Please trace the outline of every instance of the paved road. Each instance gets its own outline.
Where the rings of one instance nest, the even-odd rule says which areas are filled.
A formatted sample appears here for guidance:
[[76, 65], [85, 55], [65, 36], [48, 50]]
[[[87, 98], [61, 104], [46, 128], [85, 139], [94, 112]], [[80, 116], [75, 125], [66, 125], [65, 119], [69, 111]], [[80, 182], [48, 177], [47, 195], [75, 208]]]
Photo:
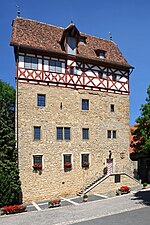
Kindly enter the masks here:
[[[89, 202], [83, 204], [73, 205], [69, 205], [69, 206], [43, 210], [39, 211], [35, 211], [18, 214], [4, 216], [0, 217], [0, 225], [67, 225], [79, 223], [89, 220], [93, 222], [97, 220], [104, 221], [109, 215], [108, 222], [109, 222], [109, 217], [113, 215], [120, 216], [116, 214], [132, 211], [130, 210], [142, 209], [146, 210], [150, 208], [147, 206], [149, 202], [150, 191], [145, 192], [141, 192], [135, 195], [133, 193], [126, 195], [120, 196], [113, 198], [106, 199]], [[126, 225], [133, 223], [124, 223]], [[122, 221], [119, 223], [122, 225]], [[144, 204], [142, 203], [144, 199]], [[102, 224], [107, 224], [106, 222]], [[143, 225], [147, 225], [146, 223]]]
[[92, 220], [76, 223], [72, 224], [75, 225], [142, 225], [150, 225], [150, 220], [149, 216], [150, 212], [150, 208], [148, 207], [140, 209], [139, 209], [128, 212], [122, 213], [115, 215], [105, 217]]

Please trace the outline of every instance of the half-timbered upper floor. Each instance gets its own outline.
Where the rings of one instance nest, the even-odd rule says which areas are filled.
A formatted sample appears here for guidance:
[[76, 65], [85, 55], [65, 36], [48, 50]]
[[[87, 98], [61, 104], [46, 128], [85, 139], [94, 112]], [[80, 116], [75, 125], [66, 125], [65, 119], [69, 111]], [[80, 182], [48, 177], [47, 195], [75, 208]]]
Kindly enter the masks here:
[[31, 20], [20, 18], [16, 18], [13, 22], [13, 28], [12, 32], [11, 45], [14, 46], [16, 59], [17, 73], [17, 77], [20, 82], [27, 82], [39, 84], [50, 85], [79, 89], [87, 89], [105, 91], [124, 94], [129, 94], [129, 76], [132, 68], [128, 63], [116, 45], [112, 40], [106, 40], [85, 34], [79, 32], [75, 25], [71, 24], [65, 29]]

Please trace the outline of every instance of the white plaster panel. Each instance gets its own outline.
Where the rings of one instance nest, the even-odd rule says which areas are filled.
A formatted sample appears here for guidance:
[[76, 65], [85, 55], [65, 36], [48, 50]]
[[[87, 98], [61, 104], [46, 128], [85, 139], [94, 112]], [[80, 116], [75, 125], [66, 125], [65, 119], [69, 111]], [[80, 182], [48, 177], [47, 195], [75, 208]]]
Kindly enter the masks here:
[[121, 77], [120, 81], [123, 82], [127, 82], [128, 79], [124, 77]]
[[120, 89], [122, 85], [120, 83], [116, 83], [116, 87], [119, 89]]

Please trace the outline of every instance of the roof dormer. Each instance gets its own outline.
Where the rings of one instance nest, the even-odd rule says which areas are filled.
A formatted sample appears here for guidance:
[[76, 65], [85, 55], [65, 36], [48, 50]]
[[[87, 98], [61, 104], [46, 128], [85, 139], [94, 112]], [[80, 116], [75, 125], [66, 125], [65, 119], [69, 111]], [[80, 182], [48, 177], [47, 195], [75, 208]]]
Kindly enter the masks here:
[[67, 51], [65, 52], [71, 55], [76, 55], [76, 51], [78, 43], [80, 39], [80, 33], [76, 27], [72, 22], [68, 27], [65, 28], [60, 42], [62, 46], [63, 50]]
[[106, 57], [106, 51], [105, 50], [97, 49], [95, 51], [97, 56], [101, 59], [107, 58]]

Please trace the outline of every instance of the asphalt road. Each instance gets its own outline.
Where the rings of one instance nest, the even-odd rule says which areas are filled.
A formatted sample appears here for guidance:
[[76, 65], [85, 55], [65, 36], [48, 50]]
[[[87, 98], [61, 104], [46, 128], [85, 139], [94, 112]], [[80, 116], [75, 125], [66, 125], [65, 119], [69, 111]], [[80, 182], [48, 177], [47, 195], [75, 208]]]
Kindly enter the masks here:
[[72, 225], [142, 225], [150, 225], [150, 216], [149, 218], [150, 212], [150, 207], [146, 207], [146, 208], [139, 209], [128, 212], [118, 214], [101, 218], [99, 218], [92, 220], [85, 221], [83, 222], [75, 223]]
[[126, 195], [114, 197], [114, 198], [103, 199], [75, 205], [64, 206], [57, 208], [45, 209], [38, 211], [34, 211], [11, 215], [1, 216], [0, 219], [0, 225], [66, 225], [74, 224], [82, 225], [87, 224], [94, 225], [92, 224], [98, 225], [96, 224], [109, 225], [111, 222], [111, 225], [137, 225], [142, 223], [142, 225], [149, 225], [150, 223], [149, 217], [150, 213], [150, 189], [142, 192], [132, 193]]

